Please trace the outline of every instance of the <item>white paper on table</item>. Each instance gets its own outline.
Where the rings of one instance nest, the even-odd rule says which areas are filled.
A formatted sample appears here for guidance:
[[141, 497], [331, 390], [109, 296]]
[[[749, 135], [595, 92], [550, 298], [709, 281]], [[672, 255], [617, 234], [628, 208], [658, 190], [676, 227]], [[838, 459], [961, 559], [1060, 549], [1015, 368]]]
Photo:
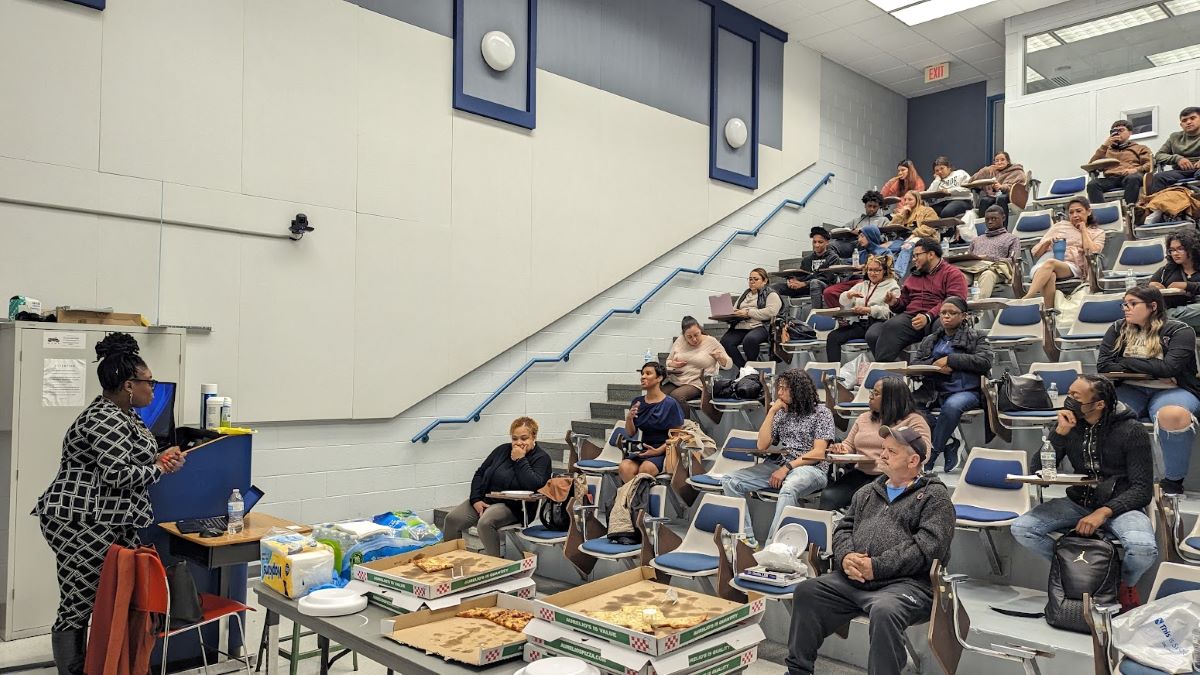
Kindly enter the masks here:
[[84, 406], [86, 363], [85, 359], [61, 359], [45, 358], [43, 367], [42, 406], [47, 407], [57, 407]]

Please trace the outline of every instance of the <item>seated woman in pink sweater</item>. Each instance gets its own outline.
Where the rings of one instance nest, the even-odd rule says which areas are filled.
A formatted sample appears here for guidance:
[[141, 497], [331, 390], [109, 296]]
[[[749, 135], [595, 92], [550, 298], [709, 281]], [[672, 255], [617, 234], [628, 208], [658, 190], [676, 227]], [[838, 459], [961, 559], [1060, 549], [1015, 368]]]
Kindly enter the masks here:
[[700, 398], [704, 375], [716, 375], [719, 369], [732, 367], [732, 359], [717, 339], [704, 333], [698, 321], [690, 316], [685, 316], [681, 323], [681, 335], [674, 340], [667, 359], [668, 376], [662, 384], [662, 390], [678, 402], [686, 417], [690, 416], [688, 402]]
[[906, 427], [916, 429], [928, 448], [931, 441], [931, 431], [926, 420], [918, 411], [907, 384], [902, 377], [883, 377], [876, 382], [869, 400], [869, 410], [861, 414], [855, 421], [842, 442], [831, 445], [828, 454], [863, 454], [869, 458], [850, 467], [836, 481], [829, 483], [821, 493], [819, 508], [826, 510], [842, 509], [849, 505], [854, 494], [858, 489], [877, 478], [882, 472], [875, 466], [883, 445], [883, 439], [879, 434], [880, 427], [886, 425], [893, 428]]

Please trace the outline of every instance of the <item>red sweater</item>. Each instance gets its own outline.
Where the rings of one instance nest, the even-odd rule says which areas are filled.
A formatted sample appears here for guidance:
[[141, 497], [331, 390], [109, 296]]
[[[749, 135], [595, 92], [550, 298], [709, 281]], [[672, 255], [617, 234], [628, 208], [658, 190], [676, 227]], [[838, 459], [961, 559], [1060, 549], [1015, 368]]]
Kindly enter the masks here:
[[944, 261], [940, 261], [933, 271], [926, 275], [911, 274], [906, 277], [899, 298], [891, 307], [895, 313], [907, 312], [911, 314], [925, 312], [936, 318], [939, 314], [941, 306], [947, 297], [955, 296], [968, 300], [968, 291], [965, 275], [957, 267]]

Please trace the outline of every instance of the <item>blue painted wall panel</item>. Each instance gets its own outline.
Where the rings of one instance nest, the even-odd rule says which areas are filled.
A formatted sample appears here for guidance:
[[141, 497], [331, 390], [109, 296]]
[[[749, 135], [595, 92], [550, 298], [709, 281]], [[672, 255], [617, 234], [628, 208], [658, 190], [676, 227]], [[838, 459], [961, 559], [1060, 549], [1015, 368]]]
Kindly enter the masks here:
[[[463, 36], [463, 93], [478, 98], [519, 110], [526, 109], [528, 52], [529, 43], [527, 0], [463, 0]], [[498, 72], [489, 67], [483, 59], [481, 49], [482, 36], [492, 30], [504, 31], [512, 40], [516, 48], [516, 61], [506, 71]]]
[[759, 45], [759, 143], [778, 149], [783, 149], [783, 134], [782, 130], [783, 116], [782, 110], [783, 82], [783, 61], [784, 43], [764, 33], [760, 36]]
[[364, 8], [405, 22], [448, 37], [453, 37], [453, 17], [454, 5], [453, 0], [351, 0], [356, 4]]
[[[754, 128], [753, 100], [754, 82], [754, 43], [725, 29], [717, 29], [716, 100], [716, 115], [712, 125], [716, 133], [715, 167], [746, 176], [752, 176], [754, 168], [752, 155]], [[727, 121], [734, 117], [739, 117], [747, 124], [751, 138], [741, 147], [735, 150], [725, 141], [724, 128]]]

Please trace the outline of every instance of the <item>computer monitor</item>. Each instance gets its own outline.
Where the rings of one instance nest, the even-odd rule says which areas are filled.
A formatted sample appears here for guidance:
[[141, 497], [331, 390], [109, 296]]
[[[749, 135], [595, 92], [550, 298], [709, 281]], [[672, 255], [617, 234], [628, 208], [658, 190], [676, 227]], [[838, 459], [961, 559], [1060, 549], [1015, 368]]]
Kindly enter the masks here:
[[176, 437], [174, 411], [176, 395], [176, 382], [157, 382], [154, 387], [153, 399], [149, 406], [135, 408], [145, 424], [155, 437], [160, 449], [170, 447], [176, 444]]

